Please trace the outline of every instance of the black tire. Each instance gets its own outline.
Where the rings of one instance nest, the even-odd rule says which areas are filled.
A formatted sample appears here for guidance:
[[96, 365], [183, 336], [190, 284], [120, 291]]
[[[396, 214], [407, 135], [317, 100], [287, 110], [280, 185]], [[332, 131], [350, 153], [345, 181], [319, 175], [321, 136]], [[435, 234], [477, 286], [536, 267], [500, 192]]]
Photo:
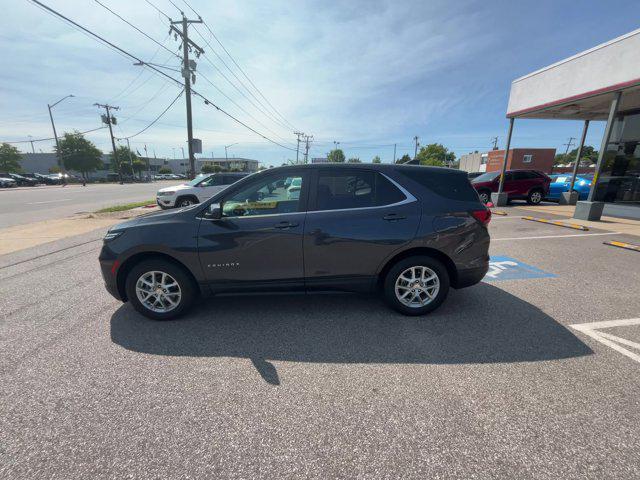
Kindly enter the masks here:
[[[147, 317], [154, 320], [170, 320], [178, 317], [187, 311], [192, 305], [197, 295], [197, 287], [188, 273], [180, 266], [170, 261], [162, 259], [151, 259], [144, 260], [133, 267], [128, 274], [125, 283], [125, 287], [127, 298], [132, 305], [138, 312]], [[152, 310], [143, 304], [136, 293], [136, 284], [143, 275], [149, 272], [162, 272], [167, 274], [174, 279], [178, 286], [181, 295], [178, 302], [177, 306], [167, 311], [156, 311]], [[174, 286], [173, 291], [177, 291]], [[161, 305], [165, 305], [164, 301]]]
[[[443, 303], [447, 296], [450, 286], [450, 281], [448, 272], [446, 268], [441, 262], [430, 256], [414, 256], [402, 260], [391, 267], [386, 276], [383, 284], [385, 300], [393, 309], [405, 315], [413, 316], [424, 315], [436, 309]], [[410, 306], [406, 305], [400, 300], [396, 294], [396, 283], [402, 273], [413, 267], [425, 267], [436, 274], [439, 284], [439, 288], [435, 296], [430, 302], [423, 306]]]
[[543, 198], [543, 194], [542, 190], [538, 189], [532, 189], [528, 194], [526, 200], [528, 204], [533, 205], [537, 205], [541, 202]]
[[491, 191], [487, 190], [482, 190], [478, 192], [478, 194], [480, 201], [484, 204], [486, 204], [491, 201]]
[[196, 197], [190, 196], [183, 196], [185, 197], [180, 197], [176, 199], [175, 206], [177, 208], [181, 208], [185, 207], [199, 203], [198, 199]]

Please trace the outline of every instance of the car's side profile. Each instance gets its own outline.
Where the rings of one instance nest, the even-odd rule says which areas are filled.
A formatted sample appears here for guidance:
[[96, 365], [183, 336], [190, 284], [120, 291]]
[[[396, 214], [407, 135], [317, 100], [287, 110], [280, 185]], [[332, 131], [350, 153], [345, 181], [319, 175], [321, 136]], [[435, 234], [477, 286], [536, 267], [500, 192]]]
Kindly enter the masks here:
[[247, 173], [235, 172], [229, 173], [217, 173], [203, 176], [199, 176], [192, 180], [183, 184], [159, 189], [156, 196], [156, 202], [162, 209], [175, 208], [179, 208], [202, 202], [210, 198], [217, 193], [232, 184], [248, 175]]
[[[100, 256], [101, 268], [107, 290], [118, 299], [131, 302], [138, 311], [153, 319], [168, 319], [182, 314], [198, 295], [264, 291], [317, 291], [336, 290], [362, 292], [381, 290], [390, 306], [405, 314], [420, 315], [437, 308], [446, 298], [449, 287], [462, 288], [480, 282], [488, 268], [489, 235], [486, 227], [491, 213], [479, 200], [464, 172], [441, 168], [397, 165], [303, 165], [276, 168], [251, 175], [215, 195], [203, 204], [144, 216], [112, 228], [107, 234]], [[291, 195], [291, 186], [300, 186], [299, 194]]]
[[[520, 199], [525, 200], [530, 204], [534, 205], [538, 204], [548, 195], [549, 187], [551, 180], [547, 175], [542, 172], [534, 170], [506, 170], [503, 188], [503, 192], [507, 194], [508, 200]], [[498, 192], [500, 177], [500, 171], [488, 172], [471, 180], [472, 185], [477, 191], [481, 201], [486, 204], [491, 200], [491, 193]]]
[[[570, 173], [566, 174], [556, 174], [550, 175], [551, 181], [548, 193], [545, 198], [549, 200], [559, 200], [562, 193], [569, 191], [572, 175], [573, 174]], [[590, 179], [580, 176], [576, 176], [576, 180], [572, 189], [578, 193], [578, 200], [586, 200], [590, 191], [591, 183]]]

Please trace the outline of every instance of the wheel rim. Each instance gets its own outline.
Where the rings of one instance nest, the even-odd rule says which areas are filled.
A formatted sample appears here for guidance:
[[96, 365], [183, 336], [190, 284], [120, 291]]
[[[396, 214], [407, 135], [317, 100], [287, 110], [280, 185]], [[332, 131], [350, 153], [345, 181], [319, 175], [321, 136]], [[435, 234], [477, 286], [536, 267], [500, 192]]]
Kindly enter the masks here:
[[395, 293], [397, 298], [402, 304], [411, 308], [418, 308], [423, 307], [431, 303], [436, 297], [439, 292], [440, 286], [439, 278], [435, 271], [425, 266], [413, 266], [403, 271], [398, 277], [395, 284]]
[[181, 298], [181, 289], [179, 284], [172, 276], [165, 272], [159, 271], [150, 271], [141, 275], [136, 282], [136, 295], [141, 304], [146, 308], [157, 313], [165, 313], [174, 310], [180, 304]]
[[180, 206], [185, 207], [193, 204], [192, 200], [187, 199], [183, 199], [180, 203]]
[[531, 201], [534, 203], [539, 203], [541, 200], [541, 193], [536, 191], [531, 193]]

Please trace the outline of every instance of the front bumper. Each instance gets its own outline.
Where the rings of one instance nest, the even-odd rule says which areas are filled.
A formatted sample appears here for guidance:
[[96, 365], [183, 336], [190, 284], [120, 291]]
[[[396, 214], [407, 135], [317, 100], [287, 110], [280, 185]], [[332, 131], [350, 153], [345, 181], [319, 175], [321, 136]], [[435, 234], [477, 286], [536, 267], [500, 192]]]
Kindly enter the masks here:
[[171, 197], [165, 197], [159, 196], [161, 197], [156, 197], [156, 202], [160, 208], [171, 208], [175, 206], [175, 198]]
[[109, 249], [104, 245], [99, 256], [99, 260], [101, 272], [105, 285], [106, 291], [118, 300], [123, 301], [123, 299], [118, 289], [117, 278], [119, 263], [118, 261]]

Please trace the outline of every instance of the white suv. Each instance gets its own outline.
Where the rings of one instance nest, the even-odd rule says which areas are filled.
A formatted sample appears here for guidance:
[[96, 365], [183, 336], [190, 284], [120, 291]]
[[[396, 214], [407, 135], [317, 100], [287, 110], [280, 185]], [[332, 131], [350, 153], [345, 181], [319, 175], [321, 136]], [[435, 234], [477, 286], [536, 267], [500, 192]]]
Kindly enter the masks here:
[[247, 173], [218, 173], [204, 176], [200, 175], [188, 182], [183, 184], [160, 189], [157, 193], [157, 203], [162, 209], [175, 208], [179, 208], [205, 201], [223, 189], [248, 175]]

